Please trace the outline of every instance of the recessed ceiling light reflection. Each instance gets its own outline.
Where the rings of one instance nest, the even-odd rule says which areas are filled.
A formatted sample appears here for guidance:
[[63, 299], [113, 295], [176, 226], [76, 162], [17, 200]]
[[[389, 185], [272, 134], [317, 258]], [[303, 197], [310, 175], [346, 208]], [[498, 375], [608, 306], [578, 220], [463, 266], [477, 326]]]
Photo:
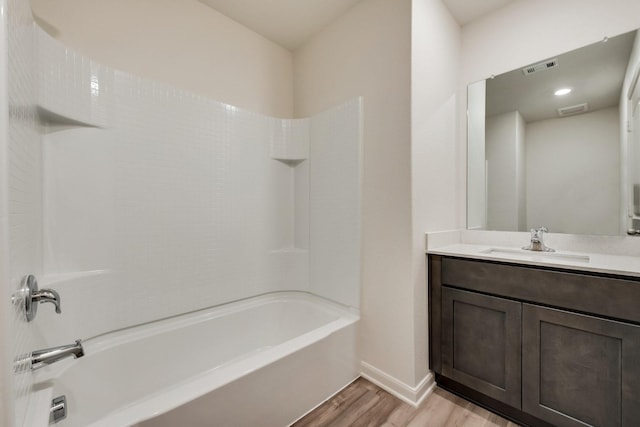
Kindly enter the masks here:
[[573, 89], [567, 88], [563, 88], [558, 90], [553, 93], [557, 96], [561, 96], [569, 94], [572, 90]]

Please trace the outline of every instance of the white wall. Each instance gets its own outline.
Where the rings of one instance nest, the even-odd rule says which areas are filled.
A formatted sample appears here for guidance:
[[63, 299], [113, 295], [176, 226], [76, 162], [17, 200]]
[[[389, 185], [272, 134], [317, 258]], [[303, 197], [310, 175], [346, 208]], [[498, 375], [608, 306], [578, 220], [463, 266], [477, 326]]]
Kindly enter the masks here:
[[525, 191], [523, 187], [525, 170], [524, 165], [524, 121], [519, 111], [515, 111], [486, 118], [486, 140], [487, 178], [487, 230], [514, 231], [523, 231], [526, 224], [522, 221], [526, 214], [522, 211]]
[[456, 112], [461, 108], [456, 92], [460, 69], [460, 28], [440, 0], [414, 0], [412, 14], [412, 44], [411, 105], [412, 225], [412, 276], [414, 316], [414, 337], [415, 379], [416, 383], [427, 375], [427, 326], [426, 311], [427, 303], [426, 286], [427, 282], [425, 260], [424, 232], [463, 228], [465, 223], [455, 214], [466, 206], [464, 194], [460, 195], [459, 189], [464, 187], [464, 175], [460, 175], [455, 167], [458, 158], [465, 149], [456, 144], [457, 136]]
[[111, 1], [87, 0], [66, 0], [62, 3], [48, 0], [31, 0], [33, 11], [53, 36], [69, 47], [99, 63], [146, 78], [160, 81], [178, 88], [203, 95], [216, 100], [277, 117], [293, 117], [292, 71], [292, 53], [197, 1], [153, 0], [119, 0]]
[[556, 54], [569, 51], [596, 42], [606, 36], [614, 36], [640, 27], [640, 3], [635, 0], [613, 0], [605, 2], [598, 0], [564, 0], [560, 2], [553, 0], [518, 0], [463, 27], [462, 62], [462, 78], [465, 84], [499, 74]]
[[413, 385], [415, 381], [414, 305], [414, 291], [411, 278], [411, 149], [410, 118], [411, 4], [410, 0], [364, 0], [314, 36], [309, 42], [294, 53], [294, 77], [295, 111], [297, 116], [309, 116], [351, 97], [364, 96], [363, 249], [361, 328], [361, 354], [364, 362], [385, 372], [404, 383]]
[[579, 115], [528, 123], [526, 130], [527, 160], [527, 216], [529, 228], [545, 225], [551, 232], [558, 230], [571, 234], [585, 234], [616, 235], [619, 229], [620, 181], [619, 125], [620, 121], [618, 108], [609, 108]]
[[[459, 98], [462, 105], [466, 105], [466, 87], [470, 83], [496, 75], [548, 57], [596, 42], [606, 36], [614, 36], [640, 27], [640, 2], [633, 0], [612, 0], [604, 2], [600, 0], [564, 0], [560, 2], [553, 0], [518, 0], [465, 26], [462, 31], [462, 58], [459, 93]], [[466, 146], [464, 108], [458, 110], [458, 122], [461, 128], [459, 143], [462, 147]], [[458, 161], [459, 173], [465, 177], [466, 165], [466, 156], [461, 156]], [[460, 194], [467, 194], [464, 184], [459, 189]], [[459, 212], [464, 217], [465, 213], [462, 207]]]
[[297, 115], [308, 115], [342, 99], [357, 95], [364, 96], [363, 278], [361, 350], [364, 374], [409, 400], [419, 399], [429, 381], [427, 362], [426, 275], [424, 240], [424, 231], [458, 228], [459, 176], [454, 166], [459, 155], [456, 143], [456, 90], [458, 78], [459, 28], [440, 0], [402, 1], [364, 0], [294, 53], [295, 109]]

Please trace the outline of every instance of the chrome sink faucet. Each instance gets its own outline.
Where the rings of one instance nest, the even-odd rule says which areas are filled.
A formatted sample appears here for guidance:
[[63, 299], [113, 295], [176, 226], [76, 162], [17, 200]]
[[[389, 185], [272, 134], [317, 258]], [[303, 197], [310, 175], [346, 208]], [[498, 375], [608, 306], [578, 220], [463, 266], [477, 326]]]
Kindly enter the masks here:
[[522, 249], [526, 250], [546, 252], [555, 252], [555, 250], [546, 246], [543, 240], [543, 233], [548, 232], [547, 227], [540, 227], [530, 230], [531, 234], [531, 239], [529, 245], [522, 248]]
[[73, 356], [74, 358], [78, 358], [84, 356], [84, 350], [81, 343], [81, 340], [76, 340], [75, 344], [66, 345], [35, 351], [31, 353], [29, 362], [30, 362], [31, 371], [54, 363], [65, 358]]

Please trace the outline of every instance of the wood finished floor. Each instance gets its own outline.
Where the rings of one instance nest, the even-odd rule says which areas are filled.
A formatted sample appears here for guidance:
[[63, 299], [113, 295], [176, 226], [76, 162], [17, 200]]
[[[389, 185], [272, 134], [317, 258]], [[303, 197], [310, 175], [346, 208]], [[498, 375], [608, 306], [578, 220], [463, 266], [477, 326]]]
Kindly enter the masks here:
[[357, 427], [466, 427], [516, 427], [519, 426], [438, 387], [417, 409], [381, 389], [363, 378], [359, 378], [319, 407], [294, 424], [293, 427], [344, 427], [348, 426]]

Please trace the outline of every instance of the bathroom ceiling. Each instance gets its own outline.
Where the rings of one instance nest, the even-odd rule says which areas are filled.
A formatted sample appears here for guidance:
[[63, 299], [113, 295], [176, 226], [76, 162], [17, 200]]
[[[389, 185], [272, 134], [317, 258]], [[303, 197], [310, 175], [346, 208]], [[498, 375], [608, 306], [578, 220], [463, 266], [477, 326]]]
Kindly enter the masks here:
[[293, 50], [303, 44], [314, 34], [343, 14], [361, 0], [216, 0], [198, 0], [202, 3], [212, 8], [289, 50]]
[[[314, 34], [343, 14], [361, 0], [197, 0], [258, 33], [270, 40], [290, 50], [294, 50], [303, 44]], [[464, 25], [481, 16], [516, 0], [442, 0], [460, 25]]]
[[476, 19], [494, 10], [513, 2], [514, 0], [442, 0], [459, 24], [463, 26]]

